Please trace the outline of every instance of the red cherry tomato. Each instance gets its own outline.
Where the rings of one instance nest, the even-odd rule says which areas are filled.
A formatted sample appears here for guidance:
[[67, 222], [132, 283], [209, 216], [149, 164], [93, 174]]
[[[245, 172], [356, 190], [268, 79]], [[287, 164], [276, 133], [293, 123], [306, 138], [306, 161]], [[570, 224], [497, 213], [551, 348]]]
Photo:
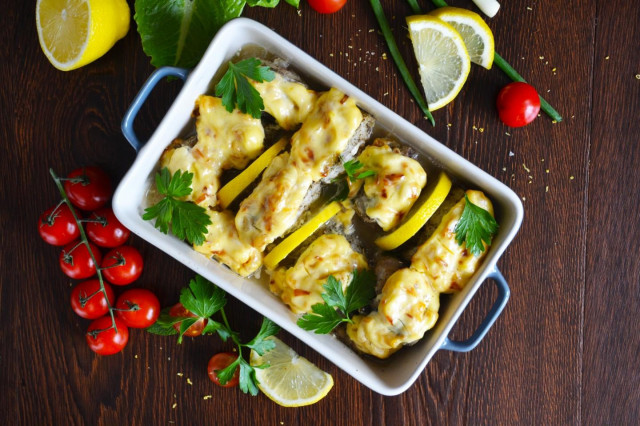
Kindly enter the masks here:
[[[206, 325], [207, 321], [205, 318], [201, 318], [188, 328], [184, 334], [184, 336], [194, 337], [202, 335], [203, 330]], [[173, 317], [192, 317], [196, 318], [197, 316], [185, 308], [181, 303], [178, 303], [169, 309], [169, 315]], [[181, 322], [176, 323], [172, 326], [180, 333], [180, 328]]]
[[238, 355], [230, 352], [223, 352], [215, 355], [208, 361], [208, 374], [210, 379], [216, 384], [223, 387], [233, 387], [238, 385], [239, 381], [239, 374], [240, 368], [237, 366], [232, 378], [224, 384], [221, 384], [217, 374], [217, 371], [225, 368], [231, 364], [237, 359]]
[[[91, 323], [85, 336], [90, 349], [101, 355], [110, 355], [121, 351], [127, 344], [129, 337], [129, 332], [125, 323], [115, 316], [115, 323], [118, 331], [112, 328], [112, 321], [111, 316], [107, 315], [95, 320]], [[100, 330], [104, 331], [96, 332]]]
[[334, 13], [341, 9], [345, 4], [347, 0], [308, 0], [309, 5], [317, 12], [323, 14], [329, 14]]
[[115, 285], [126, 285], [131, 283], [138, 279], [143, 269], [143, 260], [138, 250], [131, 246], [126, 245], [111, 250], [105, 255], [101, 265], [102, 273], [109, 282]]
[[89, 217], [90, 220], [99, 220], [95, 222], [87, 222], [86, 227], [86, 232], [89, 239], [99, 246], [104, 247], [111, 248], [119, 246], [126, 242], [130, 235], [130, 230], [123, 225], [117, 218], [110, 207], [106, 207], [94, 211]]
[[124, 292], [119, 296], [115, 306], [117, 310], [116, 314], [129, 328], [146, 328], [152, 325], [157, 319], [160, 313], [160, 303], [155, 294], [148, 290], [144, 289], [132, 289]]
[[[86, 245], [77, 240], [64, 247], [59, 256], [59, 263], [62, 270], [68, 277], [75, 279], [83, 279], [88, 278], [96, 274], [96, 266], [88, 250]], [[101, 262], [102, 256], [100, 250], [96, 245], [89, 243], [92, 252], [98, 264]]]
[[65, 245], [76, 239], [80, 236], [79, 228], [67, 203], [62, 205], [48, 209], [40, 217], [38, 223], [38, 231], [43, 240], [49, 244], [56, 246], [60, 246]]
[[103, 170], [97, 167], [84, 167], [72, 171], [64, 182], [64, 189], [73, 205], [84, 210], [91, 211], [99, 208], [105, 205], [109, 200], [112, 193], [112, 189], [109, 177]]
[[114, 292], [110, 285], [104, 283], [105, 290], [109, 301], [109, 305], [107, 303], [107, 299], [101, 289], [99, 279], [92, 279], [80, 283], [75, 286], [71, 293], [71, 306], [75, 313], [84, 318], [89, 319], [96, 319], [108, 314], [108, 307], [114, 303], [115, 299]]
[[500, 119], [506, 125], [512, 127], [520, 127], [530, 123], [537, 117], [540, 109], [540, 98], [535, 89], [531, 85], [521, 82], [514, 82], [507, 85], [499, 92], [496, 103]]

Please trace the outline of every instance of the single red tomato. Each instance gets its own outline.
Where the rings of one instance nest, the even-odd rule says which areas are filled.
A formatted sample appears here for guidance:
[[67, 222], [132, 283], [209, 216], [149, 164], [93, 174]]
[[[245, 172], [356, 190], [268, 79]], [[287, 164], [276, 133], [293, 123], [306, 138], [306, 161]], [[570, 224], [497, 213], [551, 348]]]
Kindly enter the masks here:
[[534, 87], [524, 82], [514, 82], [507, 85], [499, 92], [496, 103], [500, 119], [506, 125], [512, 127], [521, 127], [533, 121], [538, 115], [540, 108], [540, 98]]
[[95, 320], [91, 323], [85, 336], [90, 349], [101, 355], [110, 355], [121, 351], [127, 344], [129, 337], [129, 333], [128, 328], [123, 321], [116, 317], [114, 318], [117, 329], [112, 328], [112, 320], [110, 315], [107, 315]]
[[230, 352], [222, 352], [213, 356], [208, 363], [208, 374], [210, 379], [216, 384], [223, 387], [233, 387], [239, 385], [239, 375], [240, 369], [237, 365], [236, 369], [232, 377], [225, 384], [221, 384], [219, 377], [218, 379], [217, 371], [225, 368], [234, 362], [238, 357], [238, 355]]
[[69, 174], [64, 182], [64, 189], [73, 205], [84, 210], [91, 211], [99, 208], [105, 205], [110, 199], [112, 192], [111, 182], [108, 175], [101, 169], [97, 167], [83, 167], [73, 171]]
[[116, 314], [129, 328], [146, 328], [152, 325], [157, 319], [160, 313], [160, 303], [155, 294], [148, 290], [144, 289], [132, 289], [124, 292], [119, 296], [115, 306], [117, 310]]
[[71, 306], [75, 313], [81, 317], [88, 319], [96, 319], [108, 313], [109, 305], [113, 305], [115, 298], [113, 290], [110, 285], [104, 283], [105, 290], [107, 297], [105, 299], [105, 293], [101, 291], [100, 283], [98, 279], [92, 279], [80, 283], [75, 286], [71, 293]]
[[78, 238], [80, 235], [79, 227], [68, 205], [65, 203], [58, 206], [53, 207], [45, 211], [40, 217], [38, 223], [38, 231], [43, 240], [49, 244], [56, 246], [60, 246], [65, 245]]
[[[96, 274], [96, 265], [87, 248], [87, 245], [77, 240], [64, 247], [59, 256], [59, 263], [62, 270], [68, 277], [75, 279], [83, 279], [88, 278]], [[98, 265], [102, 259], [102, 255], [99, 249], [96, 245], [89, 243], [89, 245]]]
[[126, 242], [130, 235], [130, 230], [123, 225], [117, 218], [110, 207], [106, 207], [94, 211], [89, 217], [90, 222], [86, 222], [86, 232], [89, 239], [99, 246], [104, 247], [111, 248], [119, 246]]
[[[198, 320], [185, 331], [184, 336], [194, 337], [202, 335], [203, 330], [207, 323], [207, 319], [201, 318]], [[173, 317], [190, 317], [197, 318], [197, 316], [185, 308], [181, 303], [178, 303], [169, 309], [169, 315]], [[176, 323], [172, 326], [180, 333], [180, 328], [181, 322]]]
[[143, 269], [143, 259], [138, 250], [131, 246], [126, 245], [111, 250], [105, 255], [101, 265], [102, 275], [111, 283], [115, 285], [126, 285], [131, 283], [138, 279]]
[[341, 9], [345, 4], [347, 0], [308, 0], [309, 5], [317, 12], [323, 14], [329, 14], [334, 13]]

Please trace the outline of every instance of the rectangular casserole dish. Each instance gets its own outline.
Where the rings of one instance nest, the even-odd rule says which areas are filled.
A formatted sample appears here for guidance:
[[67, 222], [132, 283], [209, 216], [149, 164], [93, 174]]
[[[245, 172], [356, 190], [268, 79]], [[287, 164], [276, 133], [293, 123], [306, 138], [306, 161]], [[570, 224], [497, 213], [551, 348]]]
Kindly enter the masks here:
[[[472, 349], [479, 343], [504, 307], [509, 296], [508, 286], [496, 268], [496, 262], [517, 233], [523, 217], [523, 207], [517, 195], [506, 186], [415, 127], [263, 25], [245, 18], [239, 18], [230, 22], [219, 31], [197, 67], [192, 71], [168, 67], [158, 69], [147, 81], [132, 104], [123, 121], [123, 133], [138, 152], [137, 158], [118, 186], [113, 199], [113, 208], [120, 221], [140, 237], [162, 250], [284, 328], [366, 386], [380, 394], [395, 395], [405, 391], [417, 378], [436, 351], [442, 349], [465, 351]], [[359, 106], [375, 117], [377, 125], [435, 162], [451, 176], [472, 188], [481, 190], [493, 201], [500, 228], [486, 257], [475, 275], [462, 291], [452, 296], [440, 309], [440, 316], [434, 328], [426, 333], [424, 338], [413, 346], [404, 348], [387, 360], [381, 361], [361, 356], [331, 335], [315, 335], [296, 326], [297, 318], [279, 298], [272, 294], [266, 286], [255, 279], [242, 278], [214, 260], [210, 260], [173, 236], [163, 234], [150, 222], [143, 220], [144, 200], [163, 150], [175, 138], [193, 132], [194, 122], [191, 116], [195, 100], [200, 94], [213, 92], [211, 82], [218, 70], [241, 49], [249, 45], [258, 45], [273, 55], [287, 59], [304, 80], [328, 88], [335, 87], [357, 100]], [[155, 85], [167, 76], [176, 76], [186, 81], [182, 89], [150, 139], [143, 145], [133, 131], [133, 122], [138, 111]], [[481, 284], [491, 278], [498, 288], [498, 297], [479, 328], [464, 343], [448, 340], [447, 335]]]

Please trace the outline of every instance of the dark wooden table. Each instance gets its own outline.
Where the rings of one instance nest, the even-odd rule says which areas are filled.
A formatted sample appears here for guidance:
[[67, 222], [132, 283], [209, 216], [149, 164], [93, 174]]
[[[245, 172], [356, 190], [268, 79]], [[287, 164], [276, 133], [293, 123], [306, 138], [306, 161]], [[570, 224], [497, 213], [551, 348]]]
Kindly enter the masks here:
[[[381, 56], [387, 50], [367, 1], [351, 0], [337, 15], [319, 16], [303, 0], [300, 13], [283, 3], [274, 10], [247, 7], [243, 15], [263, 22], [395, 111], [512, 188], [523, 200], [526, 215], [520, 232], [498, 264], [510, 284], [512, 296], [504, 312], [479, 347], [465, 355], [439, 351], [410, 390], [394, 398], [377, 395], [288, 334], [280, 336], [297, 351], [333, 375], [336, 386], [323, 401], [297, 410], [279, 407], [263, 396], [251, 397], [235, 389], [219, 389], [208, 380], [205, 367], [211, 354], [230, 348], [215, 337], [188, 339], [180, 346], [174, 340], [132, 330], [131, 341], [122, 353], [108, 357], [95, 356], [83, 341], [88, 322], [77, 317], [68, 306], [72, 282], [58, 269], [58, 250], [41, 241], [35, 228], [38, 215], [59, 200], [49, 169], [63, 175], [82, 165], [101, 165], [117, 184], [136, 156], [120, 132], [120, 122], [127, 107], [153, 69], [142, 50], [134, 22], [128, 35], [99, 61], [67, 74], [53, 69], [39, 48], [35, 27], [34, 2], [12, 1], [4, 6], [1, 21], [1, 115], [0, 300], [0, 414], [3, 424], [230, 424], [304, 425], [309, 424], [637, 424], [640, 414], [640, 314], [640, 227], [638, 222], [640, 151], [640, 8], [632, 1], [504, 1], [499, 14], [488, 22], [495, 35], [497, 51], [518, 69], [565, 118], [556, 125], [544, 115], [525, 128], [509, 129], [499, 122], [494, 105], [497, 91], [509, 81], [498, 69], [488, 71], [473, 65], [467, 84], [452, 104], [434, 113], [436, 127], [424, 120], [390, 61]], [[193, 272], [135, 236], [131, 243], [141, 250], [147, 265], [139, 285], [156, 290], [164, 306], [173, 303]], [[156, 91], [139, 118], [141, 135], [149, 135], [180, 88], [180, 82], [167, 82]], [[462, 339], [479, 323], [495, 296], [491, 286], [483, 286], [451, 334]], [[403, 17], [411, 13], [404, 1], [382, 1], [405, 56], [414, 67]], [[244, 332], [254, 331], [261, 317], [237, 300], [230, 300], [231, 319]], [[470, 1], [450, 1], [453, 5], [474, 8]], [[421, 0], [424, 10], [432, 10], [430, 1]]]

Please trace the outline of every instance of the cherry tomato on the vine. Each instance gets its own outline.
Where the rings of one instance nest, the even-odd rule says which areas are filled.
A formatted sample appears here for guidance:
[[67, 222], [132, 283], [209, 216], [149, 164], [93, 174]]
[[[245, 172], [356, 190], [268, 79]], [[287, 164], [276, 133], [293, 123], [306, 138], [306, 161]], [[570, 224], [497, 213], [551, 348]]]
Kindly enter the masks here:
[[143, 259], [138, 250], [134, 247], [125, 245], [111, 250], [105, 255], [101, 265], [102, 273], [109, 282], [115, 285], [126, 285], [131, 283], [138, 279], [143, 269]]
[[80, 316], [87, 319], [96, 319], [108, 313], [109, 305], [113, 305], [115, 298], [113, 290], [110, 285], [104, 283], [105, 290], [108, 298], [109, 304], [107, 304], [107, 299], [101, 289], [99, 279], [91, 279], [80, 283], [75, 286], [71, 293], [71, 306], [75, 313]]
[[38, 230], [40, 235], [44, 241], [51, 245], [58, 246], [66, 245], [80, 236], [79, 228], [70, 209], [66, 203], [57, 206], [51, 207], [42, 214], [38, 221]]
[[[96, 274], [96, 266], [85, 244], [77, 240], [66, 245], [62, 250], [59, 257], [59, 263], [62, 270], [68, 277], [75, 279], [83, 279], [88, 278]], [[100, 250], [96, 245], [89, 243], [89, 245], [97, 263], [100, 264], [102, 257]]]
[[341, 9], [345, 4], [347, 0], [308, 0], [309, 5], [317, 12], [323, 14], [329, 14], [334, 13]]
[[238, 385], [239, 381], [239, 374], [240, 368], [237, 367], [231, 379], [224, 384], [221, 384], [217, 374], [217, 371], [225, 368], [234, 362], [238, 357], [238, 355], [230, 352], [222, 352], [214, 355], [208, 362], [208, 374], [210, 379], [216, 384], [223, 387], [233, 387]]
[[117, 332], [112, 326], [112, 320], [109, 314], [93, 321], [90, 325], [86, 336], [86, 341], [91, 350], [101, 355], [110, 355], [121, 351], [127, 344], [129, 337], [129, 333], [128, 328], [123, 321], [115, 316], [115, 323], [117, 328]]
[[83, 167], [72, 171], [64, 182], [64, 188], [66, 193], [72, 204], [83, 210], [91, 211], [99, 208], [105, 205], [109, 200], [112, 194], [112, 189], [109, 177], [103, 170], [97, 167]]
[[126, 323], [129, 328], [146, 328], [152, 325], [157, 319], [160, 313], [160, 303], [155, 294], [148, 290], [144, 289], [132, 289], [124, 292], [119, 296], [115, 306], [117, 310], [116, 313], [119, 318]]
[[130, 230], [123, 225], [117, 218], [110, 207], [105, 207], [95, 211], [87, 218], [92, 221], [86, 223], [86, 232], [89, 239], [96, 244], [102, 247], [112, 248], [124, 244], [130, 236]]
[[499, 92], [496, 103], [500, 119], [506, 125], [512, 127], [521, 127], [533, 121], [538, 115], [540, 108], [540, 98], [534, 87], [524, 82], [514, 82], [507, 85]]
[[[188, 328], [184, 334], [184, 336], [194, 337], [202, 335], [203, 330], [206, 325], [207, 321], [205, 318], [201, 318]], [[169, 315], [173, 317], [192, 317], [197, 318], [197, 316], [185, 308], [181, 303], [178, 303], [169, 309]], [[180, 333], [180, 328], [181, 322], [176, 323], [172, 326]]]

